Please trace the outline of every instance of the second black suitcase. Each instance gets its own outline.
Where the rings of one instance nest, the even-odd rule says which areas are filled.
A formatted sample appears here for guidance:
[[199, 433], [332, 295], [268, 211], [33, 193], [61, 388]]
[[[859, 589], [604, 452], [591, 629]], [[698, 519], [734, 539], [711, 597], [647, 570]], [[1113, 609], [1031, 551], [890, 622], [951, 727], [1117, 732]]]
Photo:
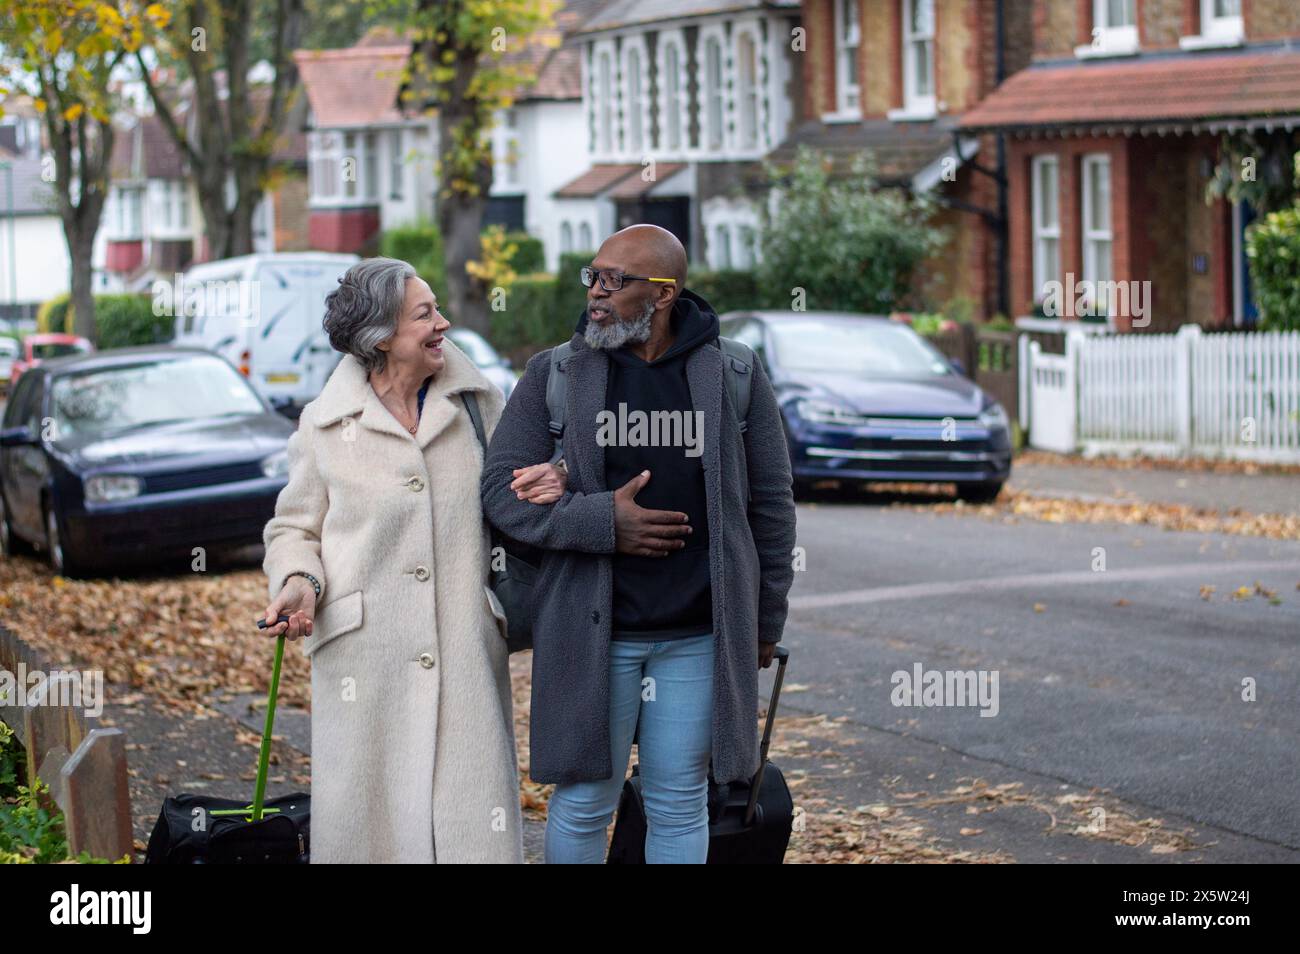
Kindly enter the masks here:
[[[787, 847], [793, 820], [793, 802], [781, 771], [767, 759], [775, 716], [789, 651], [778, 645], [776, 652], [778, 666], [760, 747], [760, 765], [752, 780], [723, 786], [709, 779], [709, 864], [781, 864]], [[607, 862], [611, 864], [644, 864], [647, 826], [639, 770], [637, 765], [624, 785]]]

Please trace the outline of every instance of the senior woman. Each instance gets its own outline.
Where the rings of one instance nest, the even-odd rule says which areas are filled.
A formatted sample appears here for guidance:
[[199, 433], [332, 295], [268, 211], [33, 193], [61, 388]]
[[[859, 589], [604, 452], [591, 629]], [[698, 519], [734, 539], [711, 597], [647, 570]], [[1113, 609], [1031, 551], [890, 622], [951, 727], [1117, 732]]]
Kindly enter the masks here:
[[[487, 585], [491, 547], [480, 509], [479, 479], [483, 457], [464, 398], [476, 400], [489, 436], [502, 413], [502, 395], [449, 339], [434, 294], [406, 262], [375, 257], [352, 266], [327, 298], [324, 330], [343, 357], [319, 396], [305, 407], [288, 446], [290, 477], [263, 532], [270, 601], [265, 613], [269, 634], [300, 638], [312, 665], [312, 862], [522, 862], [521, 818], [504, 615]], [[548, 463], [516, 473], [517, 492], [536, 503], [552, 503], [563, 490], [563, 474]]]

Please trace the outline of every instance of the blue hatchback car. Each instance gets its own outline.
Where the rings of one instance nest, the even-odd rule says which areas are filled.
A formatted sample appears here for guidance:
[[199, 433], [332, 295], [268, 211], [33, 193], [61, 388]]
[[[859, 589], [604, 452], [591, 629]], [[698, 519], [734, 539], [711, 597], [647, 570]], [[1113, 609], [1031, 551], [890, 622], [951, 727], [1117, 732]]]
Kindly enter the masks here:
[[721, 333], [749, 345], [759, 356], [774, 388], [785, 425], [796, 490], [825, 479], [865, 482], [953, 482], [961, 499], [986, 503], [996, 497], [1010, 474], [1012, 450], [1007, 412], [941, 353], [908, 326], [886, 318], [834, 312], [730, 312], [723, 316]]
[[288, 477], [287, 443], [296, 425], [273, 410], [226, 359], [204, 349], [156, 346], [122, 349], [48, 360], [23, 374], [8, 402], [0, 431], [0, 548], [7, 554], [32, 545], [46, 554], [56, 574], [74, 576], [176, 556], [189, 565], [194, 548], [257, 543]]

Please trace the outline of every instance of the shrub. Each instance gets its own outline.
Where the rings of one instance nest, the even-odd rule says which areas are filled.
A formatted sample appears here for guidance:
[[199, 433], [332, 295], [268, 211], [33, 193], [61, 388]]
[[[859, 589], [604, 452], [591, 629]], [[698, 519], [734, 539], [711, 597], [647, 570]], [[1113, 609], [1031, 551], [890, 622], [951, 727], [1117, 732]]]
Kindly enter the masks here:
[[149, 296], [130, 294], [106, 294], [95, 296], [96, 321], [100, 348], [105, 349], [153, 344], [169, 341], [174, 337], [174, 318], [168, 315], [154, 316], [152, 300]]
[[558, 307], [556, 301], [557, 281], [554, 276], [544, 273], [518, 276], [508, 293], [504, 310], [491, 312], [489, 337], [492, 344], [518, 366], [538, 351], [568, 340], [573, 333], [577, 315], [568, 314]]
[[806, 289], [806, 308], [885, 313], [901, 310], [911, 290], [913, 275], [919, 263], [942, 248], [945, 233], [929, 221], [932, 210], [930, 203], [878, 185], [869, 153], [858, 155], [847, 176], [832, 178], [825, 158], [802, 146], [788, 174], [769, 164], [766, 172], [781, 201], [773, 214], [764, 204], [760, 228], [761, 261], [757, 274], [765, 298], [790, 303], [793, 287]]
[[70, 305], [70, 294], [64, 293], [55, 296], [43, 303], [38, 310], [36, 319], [38, 332], [43, 333], [58, 333], [68, 331], [66, 323]]
[[[744, 270], [688, 271], [686, 288], [705, 299], [719, 315], [735, 310], [758, 309], [765, 307], [764, 298], [760, 291], [757, 277], [754, 272]], [[778, 303], [773, 307], [788, 307], [788, 302]]]
[[1295, 277], [1300, 274], [1300, 205], [1271, 213], [1248, 228], [1247, 253], [1254, 296], [1260, 315], [1259, 327], [1264, 330], [1300, 330], [1300, 282]]
[[518, 275], [529, 275], [545, 271], [545, 255], [542, 241], [522, 231], [512, 231], [505, 234], [506, 241], [516, 247], [509, 259], [509, 265]]
[[582, 267], [590, 264], [595, 255], [595, 251], [581, 251], [577, 252], [562, 253], [559, 258], [554, 304], [559, 314], [566, 316], [570, 334], [586, 306], [587, 289], [583, 287], [579, 279], [579, 272]]
[[439, 230], [434, 223], [420, 222], [390, 229], [384, 232], [380, 241], [380, 255], [407, 261], [414, 267], [418, 275], [427, 282], [436, 295], [443, 297], [446, 293], [446, 270], [443, 244]]

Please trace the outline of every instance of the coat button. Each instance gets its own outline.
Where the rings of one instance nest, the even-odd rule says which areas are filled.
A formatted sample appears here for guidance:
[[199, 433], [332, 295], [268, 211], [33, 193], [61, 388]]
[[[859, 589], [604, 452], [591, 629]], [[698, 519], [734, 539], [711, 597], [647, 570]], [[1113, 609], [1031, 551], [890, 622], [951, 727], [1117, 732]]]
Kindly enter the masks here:
[[591, 616], [592, 622], [598, 624], [600, 619], [600, 615], [598, 611], [592, 611]]
[[423, 582], [428, 580], [430, 575], [428, 568], [422, 565], [418, 565], [414, 570], [414, 575], [417, 580]]
[[434, 666], [434, 659], [432, 655], [428, 653], [422, 653], [419, 658], [419, 662], [424, 668], [429, 669]]
[[407, 484], [410, 489], [414, 492], [421, 492], [424, 488], [424, 480], [418, 476], [413, 476], [408, 479]]

